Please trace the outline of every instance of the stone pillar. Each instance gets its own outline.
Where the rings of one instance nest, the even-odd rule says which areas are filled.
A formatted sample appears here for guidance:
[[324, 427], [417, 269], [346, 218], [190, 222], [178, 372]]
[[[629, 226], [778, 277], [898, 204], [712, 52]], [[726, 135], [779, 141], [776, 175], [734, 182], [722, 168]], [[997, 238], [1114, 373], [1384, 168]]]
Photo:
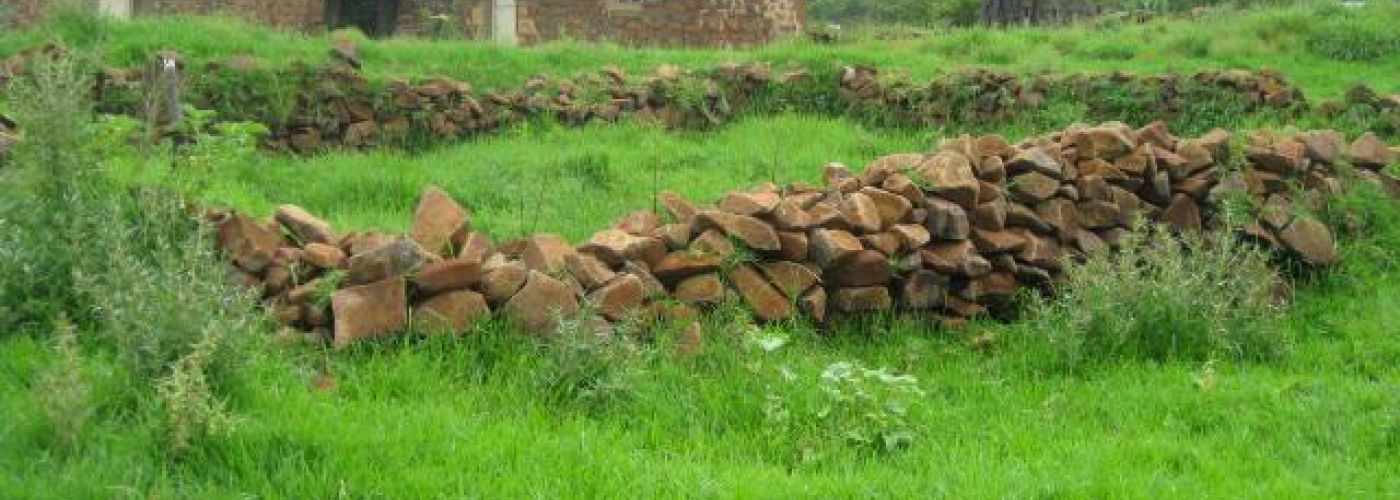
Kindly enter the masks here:
[[99, 7], [100, 12], [105, 15], [120, 19], [130, 19], [132, 12], [132, 0], [100, 0]]
[[517, 33], [517, 0], [492, 0], [493, 5], [492, 12], [492, 39], [499, 43], [513, 46], [518, 44]]

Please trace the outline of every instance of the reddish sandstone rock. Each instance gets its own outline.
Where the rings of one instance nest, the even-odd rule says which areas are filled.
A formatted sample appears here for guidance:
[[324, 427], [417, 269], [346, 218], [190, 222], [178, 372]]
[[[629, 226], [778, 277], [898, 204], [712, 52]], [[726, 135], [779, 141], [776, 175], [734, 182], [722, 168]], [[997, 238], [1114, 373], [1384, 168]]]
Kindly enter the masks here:
[[623, 265], [622, 272], [626, 274], [630, 274], [640, 279], [642, 283], [644, 296], [648, 298], [662, 296], [666, 295], [666, 289], [662, 283], [645, 267], [634, 262], [629, 261]]
[[565, 258], [569, 255], [575, 253], [574, 249], [564, 240], [556, 234], [538, 234], [527, 239], [525, 247], [521, 257], [525, 264], [530, 270], [548, 273], [563, 268], [565, 264]]
[[440, 254], [448, 250], [453, 236], [460, 230], [469, 229], [469, 214], [445, 192], [436, 186], [427, 186], [421, 195], [413, 217], [413, 223], [409, 236], [429, 253]]
[[329, 224], [314, 216], [297, 205], [280, 205], [275, 216], [278, 223], [282, 224], [299, 241], [304, 244], [313, 242], [334, 245], [339, 241], [330, 228]]
[[608, 266], [590, 254], [582, 253], [575, 253], [565, 256], [565, 265], [570, 273], [585, 289], [592, 290], [614, 279], [616, 273]]
[[1009, 182], [1009, 190], [1014, 199], [1021, 203], [1035, 205], [1055, 195], [1061, 185], [1059, 181], [1049, 176], [1036, 172], [1033, 172], [1014, 177]]
[[808, 213], [797, 204], [789, 200], [785, 200], [776, 205], [769, 218], [772, 222], [774, 227], [780, 230], [806, 230], [812, 226], [812, 221]]
[[860, 287], [882, 285], [889, 281], [891, 274], [889, 261], [883, 254], [872, 250], [861, 250], [844, 259], [840, 264], [824, 271], [823, 281], [838, 287]]
[[506, 315], [519, 323], [525, 330], [538, 335], [552, 336], [556, 333], [557, 319], [574, 317], [579, 309], [578, 300], [573, 289], [564, 282], [537, 271], [531, 270], [528, 275], [525, 285], [506, 302], [502, 309]]
[[753, 310], [756, 316], [765, 321], [774, 321], [789, 318], [792, 314], [792, 308], [787, 298], [772, 286], [752, 266], [745, 264], [736, 267], [728, 272], [728, 280], [744, 300]]
[[865, 233], [876, 232], [880, 230], [882, 225], [881, 217], [875, 202], [868, 196], [863, 193], [857, 192], [846, 196], [839, 205], [839, 209], [842, 214], [855, 230]]
[[1308, 157], [1314, 161], [1330, 164], [1334, 163], [1340, 156], [1345, 144], [1345, 138], [1337, 131], [1318, 131], [1314, 130], [1299, 134], [1294, 138], [1304, 144]]
[[459, 290], [434, 296], [414, 308], [414, 319], [416, 323], [431, 331], [448, 331], [460, 333], [470, 328], [473, 323], [490, 315], [490, 310], [482, 294], [466, 290]]
[[721, 258], [711, 253], [688, 251], [677, 251], [667, 255], [652, 269], [652, 273], [663, 283], [677, 283], [686, 278], [699, 274], [709, 273], [718, 269], [723, 262]]
[[986, 230], [1000, 230], [1005, 227], [1008, 202], [1001, 197], [996, 200], [980, 204], [970, 215], [971, 224], [976, 227]]
[[717, 256], [721, 258], [727, 258], [735, 252], [733, 244], [724, 234], [717, 230], [710, 229], [703, 232], [692, 241], [689, 248], [694, 251], [709, 253]]
[[1202, 221], [1199, 207], [1191, 197], [1183, 194], [1177, 194], [1172, 199], [1170, 203], [1162, 212], [1161, 218], [1167, 222], [1169, 227], [1178, 232], [1199, 232], [1202, 228]]
[[685, 223], [694, 218], [700, 212], [697, 208], [678, 194], [670, 191], [664, 191], [657, 195], [658, 199], [677, 222]]
[[636, 236], [619, 229], [608, 229], [594, 234], [590, 240], [579, 248], [579, 252], [587, 253], [612, 266], [616, 266], [627, 260], [646, 262], [649, 266], [660, 260], [666, 253], [666, 245], [659, 238]]
[[408, 305], [405, 282], [402, 278], [391, 278], [368, 284], [340, 289], [332, 294], [331, 305], [334, 316], [334, 345], [338, 348], [343, 348], [358, 340], [389, 335], [403, 328], [407, 320]]
[[345, 267], [347, 257], [342, 250], [334, 246], [318, 243], [312, 243], [305, 246], [301, 255], [301, 260], [308, 265], [323, 269], [335, 269]]
[[676, 299], [686, 303], [698, 305], [715, 305], [724, 301], [726, 294], [724, 286], [718, 275], [714, 273], [708, 273], [688, 277], [680, 281], [673, 294]]
[[807, 260], [809, 255], [809, 239], [806, 233], [786, 231], [779, 231], [778, 235], [781, 247], [777, 257], [782, 260], [794, 262], [802, 262]]
[[1132, 150], [1135, 144], [1120, 130], [1110, 127], [1093, 127], [1068, 134], [1068, 138], [1076, 148], [1081, 158], [1097, 158], [1112, 161]]
[[944, 151], [928, 157], [918, 165], [911, 174], [919, 177], [918, 181], [927, 186], [925, 189], [942, 198], [954, 202], [966, 210], [975, 207], [980, 187], [979, 182], [974, 173], [969, 159], [962, 154]]
[[657, 230], [662, 224], [660, 216], [653, 212], [649, 211], [635, 211], [626, 215], [620, 219], [614, 224], [614, 228], [634, 236], [649, 236]]
[[1279, 239], [1283, 245], [1300, 257], [1303, 262], [1316, 266], [1324, 266], [1336, 264], [1339, 260], [1339, 256], [1334, 238], [1325, 224], [1309, 216], [1298, 216], [1288, 226], [1279, 233]]
[[474, 261], [458, 259], [451, 259], [428, 264], [421, 269], [416, 277], [415, 282], [419, 290], [425, 293], [434, 294], [447, 291], [463, 289], [477, 284], [481, 277], [481, 264]]
[[908, 250], [914, 250], [924, 246], [931, 241], [931, 233], [923, 226], [915, 224], [898, 224], [891, 227], [891, 230], [900, 240], [903, 249]]
[[484, 270], [481, 281], [481, 289], [491, 302], [497, 304], [505, 302], [515, 295], [525, 283], [529, 274], [529, 269], [521, 261], [512, 261]]
[[830, 269], [842, 264], [847, 258], [857, 252], [863, 250], [863, 246], [857, 238], [848, 232], [840, 230], [818, 229], [811, 233], [809, 253], [814, 262], [823, 269]]
[[756, 250], [776, 251], [781, 248], [777, 235], [773, 227], [757, 219], [751, 217], [712, 210], [700, 212], [696, 219], [704, 226], [717, 229]]
[[968, 238], [970, 231], [970, 226], [968, 214], [961, 206], [940, 198], [928, 198], [928, 212], [925, 226], [934, 238], [945, 240], [962, 240]]
[[719, 209], [736, 215], [753, 216], [767, 214], [775, 209], [781, 200], [780, 196], [777, 192], [764, 191], [760, 192], [732, 192], [727, 194], [718, 205]]
[[589, 295], [589, 300], [598, 307], [603, 316], [611, 321], [619, 321], [635, 313], [641, 308], [644, 298], [643, 281], [635, 275], [623, 274], [595, 291]]
[[1386, 144], [1373, 133], [1367, 132], [1351, 144], [1346, 154], [1352, 163], [1361, 167], [1377, 170], [1395, 162], [1397, 158], [1396, 153], [1388, 148]]
[[873, 202], [880, 219], [882, 229], [904, 221], [905, 217], [909, 214], [913, 207], [912, 202], [903, 196], [873, 187], [861, 188], [858, 194], [863, 194]]
[[1054, 178], [1059, 179], [1063, 177], [1062, 167], [1056, 159], [1040, 147], [1032, 147], [1018, 153], [1009, 161], [1005, 164], [1006, 174], [1013, 176], [1034, 172]]
[[871, 287], [847, 288], [839, 288], [834, 291], [832, 299], [834, 304], [838, 310], [848, 313], [887, 311], [892, 307], [892, 299], [887, 288], [882, 286], [873, 286]]
[[411, 239], [401, 237], [388, 244], [355, 255], [348, 260], [348, 271], [346, 279], [349, 284], [362, 284], [408, 274], [429, 260], [429, 256]]
[[893, 255], [899, 251], [901, 246], [901, 242], [898, 235], [892, 232], [884, 232], [864, 235], [859, 238], [865, 248], [875, 250], [884, 255], [889, 256]]
[[759, 268], [772, 284], [790, 298], [797, 299], [813, 286], [821, 282], [817, 272], [808, 266], [792, 262], [785, 262], [779, 261], [759, 264]]
[[1024, 239], [1016, 232], [1004, 230], [998, 231], [990, 231], [978, 228], [973, 228], [971, 236], [971, 240], [980, 253], [989, 254], [1015, 252], [1023, 248], [1026, 243]]
[[233, 212], [218, 225], [216, 236], [219, 245], [240, 268], [251, 273], [258, 273], [264, 270], [271, 261], [273, 254], [281, 244], [282, 238], [277, 232], [258, 223], [251, 218], [241, 213]]
[[970, 277], [982, 276], [991, 271], [991, 265], [986, 259], [977, 254], [974, 245], [968, 240], [952, 242], [937, 242], [930, 245], [921, 251], [922, 260], [929, 267], [941, 273]]
[[903, 281], [901, 288], [901, 306], [910, 309], [926, 309], [940, 307], [944, 304], [951, 280], [947, 276], [925, 269], [920, 269], [909, 274]]

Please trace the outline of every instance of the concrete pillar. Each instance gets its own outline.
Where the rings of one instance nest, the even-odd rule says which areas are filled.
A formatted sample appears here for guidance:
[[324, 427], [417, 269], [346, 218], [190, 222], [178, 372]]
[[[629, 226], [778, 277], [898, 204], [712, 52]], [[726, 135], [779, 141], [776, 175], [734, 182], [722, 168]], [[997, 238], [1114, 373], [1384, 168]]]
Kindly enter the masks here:
[[120, 19], [129, 19], [132, 14], [132, 0], [100, 0], [99, 7], [100, 12], [105, 15]]
[[514, 46], [518, 44], [517, 31], [517, 0], [493, 0], [492, 17], [492, 38], [498, 43]]

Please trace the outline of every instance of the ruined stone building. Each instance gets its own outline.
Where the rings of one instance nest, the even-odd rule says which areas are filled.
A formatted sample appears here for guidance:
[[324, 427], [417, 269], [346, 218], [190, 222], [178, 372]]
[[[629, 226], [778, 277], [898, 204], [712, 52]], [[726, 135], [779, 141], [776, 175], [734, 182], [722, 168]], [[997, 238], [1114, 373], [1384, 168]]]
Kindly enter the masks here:
[[[805, 0], [89, 0], [95, 7], [117, 17], [158, 14], [229, 14], [284, 28], [312, 30], [353, 26], [373, 36], [409, 35], [462, 37], [525, 44], [561, 39], [615, 42], [628, 45], [738, 46], [758, 44], [800, 32], [805, 22]], [[36, 19], [53, 0], [0, 0], [0, 13], [10, 25], [22, 25]]]

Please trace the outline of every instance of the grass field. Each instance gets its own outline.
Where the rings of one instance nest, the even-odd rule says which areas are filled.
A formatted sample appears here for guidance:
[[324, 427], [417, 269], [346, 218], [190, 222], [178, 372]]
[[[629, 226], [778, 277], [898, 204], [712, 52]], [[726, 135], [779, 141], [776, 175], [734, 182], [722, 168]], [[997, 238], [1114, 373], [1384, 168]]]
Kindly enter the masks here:
[[[264, 324], [240, 337], [236, 369], [210, 381], [235, 424], [172, 453], [165, 396], [132, 368], [100, 322], [82, 323], [76, 365], [53, 345], [51, 322], [0, 323], [0, 431], [0, 498], [796, 497], [1132, 497], [1385, 498], [1400, 495], [1400, 237], [1400, 206], [1367, 197], [1350, 201], [1372, 224], [1344, 240], [1341, 268], [1301, 275], [1294, 302], [1279, 322], [1287, 353], [1272, 361], [1105, 359], [1071, 371], [1055, 368], [1031, 323], [978, 322], [963, 330], [942, 330], [931, 318], [869, 318], [823, 334], [802, 323], [755, 327], [736, 310], [706, 318], [704, 355], [674, 356], [675, 328], [663, 328], [621, 352], [575, 352], [558, 345], [536, 345], [502, 324], [482, 324], [458, 338], [411, 335], [342, 352], [279, 338]], [[94, 135], [89, 158], [117, 187], [160, 186], [265, 217], [278, 203], [298, 203], [343, 229], [403, 230], [424, 184], [440, 185], [472, 210], [474, 223], [499, 239], [546, 230], [579, 241], [628, 210], [649, 208], [656, 189], [673, 189], [697, 201], [762, 181], [817, 180], [823, 163], [836, 160], [858, 167], [883, 154], [925, 150], [939, 138], [910, 131], [868, 130], [843, 119], [784, 114], [746, 119], [716, 131], [675, 133], [639, 125], [597, 125], [574, 130], [537, 125], [413, 155], [400, 152], [338, 153], [306, 158], [270, 157], [216, 144], [180, 155], [137, 149], [115, 134]], [[568, 73], [620, 62], [638, 70], [666, 62], [702, 65], [729, 58], [864, 61], [932, 74], [967, 64], [992, 64], [1019, 69], [1182, 69], [1267, 64], [1277, 66], [1311, 93], [1334, 96], [1355, 80], [1400, 92], [1400, 56], [1345, 63], [1307, 49], [1308, 31], [1325, 22], [1316, 7], [1296, 7], [1103, 30], [1086, 28], [943, 32], [901, 42], [860, 41], [829, 47], [793, 42], [746, 52], [642, 50], [568, 43], [509, 51], [476, 44], [389, 40], [364, 44], [373, 71], [481, 75], [481, 84], [513, 84], [529, 72]], [[99, 45], [113, 61], [133, 60], [150, 47], [169, 44], [198, 59], [249, 51], [279, 61], [291, 56], [320, 57], [327, 43], [210, 19], [113, 24]], [[912, 376], [919, 395], [889, 396], [907, 405], [907, 447], [862, 446], [846, 438], [876, 424], [818, 415], [829, 401], [821, 375], [844, 361]], [[128, 235], [120, 230], [65, 246], [31, 248], [9, 218], [41, 216], [16, 209], [24, 174], [45, 170], [21, 157], [0, 192], [0, 272], [14, 272], [0, 288], [16, 287], [28, 258], [67, 251], [125, 262], [102, 247]], [[76, 373], [91, 389], [80, 406], [92, 412], [73, 446], [59, 446], [49, 374]], [[158, 314], [208, 306], [187, 296], [189, 285], [166, 279], [134, 300], [100, 296], [83, 299], [94, 308], [150, 302], [151, 329], [185, 329]], [[63, 199], [46, 204], [50, 221], [127, 219]], [[1134, 57], [1108, 62], [1085, 49], [1061, 50], [1055, 40], [1081, 47], [1131, 45]], [[39, 39], [33, 32], [0, 37], [0, 53]], [[44, 276], [61, 289], [81, 284], [82, 276]], [[1003, 130], [1014, 138], [1050, 130]], [[215, 266], [182, 257], [173, 265]], [[1179, 45], [1205, 44], [1199, 57]], [[578, 392], [579, 381], [602, 382]]]

